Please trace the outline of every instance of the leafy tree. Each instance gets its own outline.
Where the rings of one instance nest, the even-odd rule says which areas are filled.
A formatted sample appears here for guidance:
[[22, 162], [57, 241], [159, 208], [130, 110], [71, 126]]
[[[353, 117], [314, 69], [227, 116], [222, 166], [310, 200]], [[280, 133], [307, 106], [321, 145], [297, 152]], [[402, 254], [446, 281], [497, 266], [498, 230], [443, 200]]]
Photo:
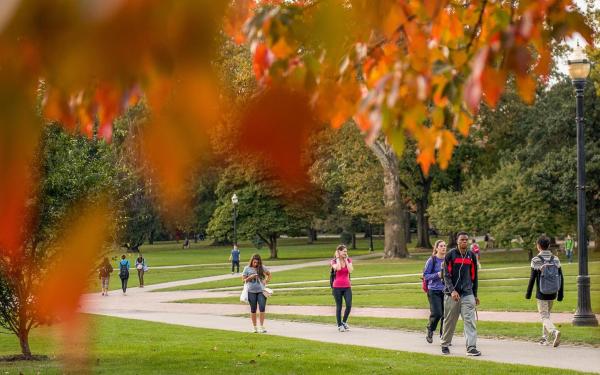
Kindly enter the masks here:
[[0, 245], [0, 326], [15, 334], [19, 339], [22, 355], [27, 359], [32, 357], [29, 341], [30, 330], [59, 318], [40, 311], [38, 291], [47, 279], [58, 256], [57, 241], [63, 222], [76, 202], [84, 200], [89, 203], [97, 201], [107, 189], [112, 188], [113, 174], [113, 155], [107, 144], [94, 138], [90, 140], [81, 135], [70, 135], [57, 125], [50, 125], [45, 128], [39, 152], [39, 161], [32, 169], [39, 175], [39, 185], [29, 200], [28, 211], [28, 225], [18, 253], [11, 253]]
[[283, 194], [283, 190], [260, 169], [258, 162], [247, 160], [243, 163], [235, 163], [226, 168], [221, 175], [219, 182], [215, 191], [217, 198], [217, 206], [208, 225], [208, 235], [219, 241], [232, 241], [233, 212], [232, 195], [237, 194], [239, 201], [237, 209], [237, 237], [252, 240], [257, 236], [269, 246], [271, 259], [278, 258], [277, 241], [280, 235], [288, 233], [297, 233], [307, 226], [306, 218], [299, 215], [303, 210], [301, 202], [296, 202]]

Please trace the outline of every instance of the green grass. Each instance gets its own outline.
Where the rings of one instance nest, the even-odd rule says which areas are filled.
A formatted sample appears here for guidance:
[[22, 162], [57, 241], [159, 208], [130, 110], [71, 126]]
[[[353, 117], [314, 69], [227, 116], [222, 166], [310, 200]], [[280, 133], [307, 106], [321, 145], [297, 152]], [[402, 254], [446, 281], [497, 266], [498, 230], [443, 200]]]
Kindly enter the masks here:
[[[143, 245], [140, 249], [147, 263], [151, 266], [182, 265], [189, 265], [223, 263], [227, 263], [232, 246], [211, 246], [209, 241], [205, 240], [197, 243], [190, 242], [190, 249], [182, 249], [183, 240], [178, 244], [173, 241], [167, 242], [157, 242], [152, 245]], [[278, 260], [268, 261], [272, 263], [284, 263], [304, 259], [311, 259], [328, 258], [332, 256], [339, 242], [338, 238], [322, 238], [312, 244], [308, 244], [306, 238], [280, 238], [278, 242]], [[265, 260], [270, 257], [268, 247], [264, 246], [259, 251], [250, 242], [240, 242], [241, 258], [241, 263], [247, 262], [253, 254], [258, 252]], [[368, 253], [368, 239], [357, 239], [357, 250], [351, 250], [354, 255]], [[108, 254], [109, 258], [122, 255], [124, 249], [115, 249]], [[383, 249], [383, 239], [376, 239], [374, 243], [376, 249]], [[137, 254], [127, 254], [131, 264], [135, 261]]]
[[[421, 261], [418, 265], [412, 260], [385, 262], [378, 260], [357, 262], [353, 278], [353, 302], [355, 307], [388, 307], [427, 308], [427, 300], [421, 290], [420, 281], [417, 276], [410, 276], [360, 280], [355, 279], [364, 276], [420, 273]], [[509, 264], [503, 266], [518, 267], [518, 268], [493, 271], [486, 267], [481, 273], [481, 280], [478, 293], [481, 301], [481, 310], [500, 311], [538, 311], [535, 302], [524, 298], [529, 275], [529, 267]], [[319, 281], [314, 283], [293, 284], [286, 287], [309, 287], [311, 288], [286, 291], [278, 291], [273, 297], [272, 303], [282, 305], [329, 305], [333, 302], [328, 285], [329, 271], [327, 267], [311, 267], [302, 269], [275, 273], [272, 282], [275, 289], [287, 286], [278, 284], [300, 281]], [[554, 312], [574, 312], [577, 300], [576, 273], [577, 275], [577, 264], [566, 264], [564, 268], [565, 280], [565, 290], [564, 301], [554, 304]], [[591, 290], [593, 312], [600, 312], [600, 263], [594, 262], [589, 265], [592, 285]], [[206, 289], [221, 287], [234, 287], [241, 288], [239, 280], [223, 280], [174, 288], [179, 290]], [[236, 297], [198, 299], [183, 301], [195, 303], [237, 303]], [[517, 280], [496, 280], [506, 278], [520, 278]]]
[[[541, 323], [515, 323], [499, 322], [477, 321], [477, 331], [479, 337], [496, 338], [503, 338], [518, 339], [532, 341], [538, 341], [541, 335]], [[355, 317], [351, 316], [349, 322], [352, 326], [359, 327], [393, 329], [424, 332], [427, 324], [427, 320], [419, 319], [385, 318], [363, 317]], [[571, 324], [556, 324], [557, 328], [561, 331], [561, 342], [569, 344], [583, 344], [595, 346], [600, 346], [600, 327], [576, 327]], [[272, 319], [301, 322], [315, 322], [320, 323], [335, 324], [335, 318], [330, 316], [314, 316], [298, 315], [276, 314], [268, 314], [268, 319]], [[456, 332], [462, 335], [463, 327], [463, 323], [460, 319], [457, 324]]]
[[[266, 335], [261, 335], [194, 328], [140, 321], [103, 317], [92, 317], [95, 329], [91, 351], [92, 372], [96, 374], [188, 374], [192, 373], [227, 374], [237, 373], [254, 374], [321, 374], [325, 373], [378, 374], [400, 373], [411, 374], [443, 372], [447, 374], [483, 373], [488, 374], [538, 374], [542, 372], [549, 375], [576, 374], [577, 372], [564, 370], [478, 361], [453, 357], [441, 360], [439, 356], [325, 343]], [[60, 374], [64, 372], [59, 363], [55, 360], [41, 362], [0, 363], [0, 370], [4, 374]], [[49, 329], [39, 329], [34, 331], [31, 344], [37, 354], [46, 354], [54, 358], [58, 355], [57, 347], [47, 336]], [[0, 355], [14, 354], [18, 347], [15, 337], [0, 334]]]

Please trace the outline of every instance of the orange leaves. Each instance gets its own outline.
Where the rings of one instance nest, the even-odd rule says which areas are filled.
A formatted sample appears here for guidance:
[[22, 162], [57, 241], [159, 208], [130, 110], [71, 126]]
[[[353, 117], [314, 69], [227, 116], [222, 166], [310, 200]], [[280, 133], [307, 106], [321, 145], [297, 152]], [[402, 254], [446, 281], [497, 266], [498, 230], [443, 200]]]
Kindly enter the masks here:
[[256, 6], [256, 1], [252, 0], [233, 0], [229, 6], [225, 16], [223, 28], [226, 33], [233, 38], [233, 39], [237, 44], [241, 44], [247, 39], [244, 33], [243, 26], [251, 15], [253, 10]]
[[481, 76], [482, 88], [485, 100], [491, 107], [495, 107], [504, 89], [506, 81], [506, 72], [503, 70], [499, 70], [486, 66]]
[[261, 157], [267, 164], [280, 183], [289, 188], [307, 184], [309, 180], [302, 160], [302, 156], [310, 134], [316, 130], [317, 122], [309, 103], [308, 97], [302, 93], [288, 90], [281, 87], [272, 87], [258, 97], [245, 109], [241, 124], [240, 132], [236, 149], [243, 153], [247, 153]]
[[258, 80], [261, 80], [267, 75], [268, 69], [271, 65], [274, 59], [273, 53], [269, 49], [265, 43], [259, 43], [253, 46], [253, 69], [255, 76]]
[[79, 307], [81, 295], [86, 291], [90, 275], [96, 276], [95, 269], [98, 256], [103, 250], [104, 242], [108, 237], [107, 231], [110, 227], [110, 212], [105, 205], [84, 206], [73, 210], [71, 218], [65, 223], [63, 232], [56, 246], [60, 254], [55, 258], [37, 292], [38, 304], [38, 309], [42, 316], [57, 316], [65, 320], [73, 319]]

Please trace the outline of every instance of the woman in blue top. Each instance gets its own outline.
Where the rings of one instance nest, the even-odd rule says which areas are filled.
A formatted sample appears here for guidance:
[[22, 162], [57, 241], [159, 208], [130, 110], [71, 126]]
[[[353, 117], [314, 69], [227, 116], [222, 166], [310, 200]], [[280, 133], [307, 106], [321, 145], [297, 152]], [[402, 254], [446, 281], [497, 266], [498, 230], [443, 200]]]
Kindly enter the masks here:
[[444, 303], [444, 286], [441, 273], [442, 265], [446, 252], [446, 244], [442, 239], [435, 242], [432, 256], [426, 262], [423, 273], [423, 278], [427, 281], [428, 291], [428, 299], [430, 307], [430, 316], [427, 328], [427, 333], [426, 340], [429, 344], [433, 342], [433, 332], [435, 332], [438, 324], [441, 320], [440, 327], [440, 333], [443, 325]]
[[119, 276], [121, 280], [122, 284], [122, 286], [123, 294], [126, 295], [127, 284], [129, 276], [129, 272], [130, 264], [128, 260], [126, 259], [126, 255], [122, 255], [121, 260], [119, 263]]

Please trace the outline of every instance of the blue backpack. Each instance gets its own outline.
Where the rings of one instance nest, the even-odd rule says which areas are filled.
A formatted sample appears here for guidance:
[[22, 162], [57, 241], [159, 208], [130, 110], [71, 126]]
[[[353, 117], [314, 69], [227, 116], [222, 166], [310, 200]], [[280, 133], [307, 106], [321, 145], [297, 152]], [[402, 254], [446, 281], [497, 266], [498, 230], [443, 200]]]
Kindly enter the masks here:
[[540, 279], [539, 284], [541, 294], [555, 294], [559, 291], [561, 284], [560, 276], [559, 272], [559, 268], [553, 260], [554, 256], [550, 256], [549, 260], [544, 260], [542, 257], [543, 264], [540, 271]]

